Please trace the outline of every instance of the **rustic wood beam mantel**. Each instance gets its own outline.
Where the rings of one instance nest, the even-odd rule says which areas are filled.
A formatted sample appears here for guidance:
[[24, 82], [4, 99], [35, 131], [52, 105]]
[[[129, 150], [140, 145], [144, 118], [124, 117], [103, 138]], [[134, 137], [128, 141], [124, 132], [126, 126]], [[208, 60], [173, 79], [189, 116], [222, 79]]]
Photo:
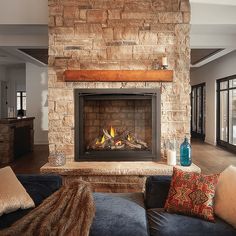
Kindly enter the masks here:
[[64, 73], [64, 81], [69, 82], [79, 82], [77, 81], [84, 82], [172, 82], [173, 80], [173, 71], [171, 70], [66, 70]]

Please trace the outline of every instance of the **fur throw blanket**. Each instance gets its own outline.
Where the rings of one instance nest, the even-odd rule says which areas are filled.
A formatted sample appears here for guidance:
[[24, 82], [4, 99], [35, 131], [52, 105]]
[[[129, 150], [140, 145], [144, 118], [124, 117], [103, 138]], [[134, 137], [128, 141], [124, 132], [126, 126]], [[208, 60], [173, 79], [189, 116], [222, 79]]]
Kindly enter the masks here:
[[91, 224], [95, 213], [95, 209], [92, 192], [88, 183], [81, 181], [75, 181], [69, 185], [63, 186], [56, 192], [43, 201], [38, 207], [33, 210], [27, 215], [16, 222], [10, 227], [4, 230], [0, 231], [0, 235], [7, 236], [12, 236], [19, 235], [30, 236], [34, 235], [41, 236], [84, 236], [88, 236]]

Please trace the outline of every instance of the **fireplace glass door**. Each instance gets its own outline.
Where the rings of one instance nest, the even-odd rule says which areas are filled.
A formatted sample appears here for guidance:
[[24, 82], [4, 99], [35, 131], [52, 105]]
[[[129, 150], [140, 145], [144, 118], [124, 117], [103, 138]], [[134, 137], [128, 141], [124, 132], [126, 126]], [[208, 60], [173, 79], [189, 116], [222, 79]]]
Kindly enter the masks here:
[[77, 93], [76, 100], [78, 100], [76, 104], [77, 111], [76, 122], [76, 135], [75, 142], [77, 147], [76, 152], [77, 160], [84, 160], [88, 161], [92, 160], [101, 161], [106, 161], [123, 160], [127, 161], [136, 160], [151, 160], [157, 158], [157, 148], [159, 151], [159, 140], [157, 131], [159, 119], [157, 113], [157, 93], [154, 92], [150, 93], [140, 92], [138, 91], [134, 92], [125, 90], [125, 92], [118, 90], [102, 90], [86, 91]]

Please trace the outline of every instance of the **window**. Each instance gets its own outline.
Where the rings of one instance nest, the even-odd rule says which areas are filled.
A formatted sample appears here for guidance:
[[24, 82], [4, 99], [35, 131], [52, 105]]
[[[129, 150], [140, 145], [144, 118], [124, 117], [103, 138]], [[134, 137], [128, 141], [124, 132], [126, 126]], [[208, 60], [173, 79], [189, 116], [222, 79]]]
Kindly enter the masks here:
[[204, 140], [205, 138], [205, 83], [203, 83], [193, 86], [192, 85], [191, 100], [191, 108], [192, 106], [191, 115], [191, 133], [192, 137], [195, 137], [200, 138]]
[[22, 110], [24, 111], [24, 115], [25, 115], [26, 107], [26, 92], [22, 91], [18, 91], [17, 94], [17, 111], [22, 111]]
[[217, 117], [217, 144], [221, 146], [225, 147], [233, 151], [236, 151], [236, 75], [233, 76], [229, 77], [228, 77], [217, 81], [217, 100], [218, 98], [217, 105], [218, 112]]

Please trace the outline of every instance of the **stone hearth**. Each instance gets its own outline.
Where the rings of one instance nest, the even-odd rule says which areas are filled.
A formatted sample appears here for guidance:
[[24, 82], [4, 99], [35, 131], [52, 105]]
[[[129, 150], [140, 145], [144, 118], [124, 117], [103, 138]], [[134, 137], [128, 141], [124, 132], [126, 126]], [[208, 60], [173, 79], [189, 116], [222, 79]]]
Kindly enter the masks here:
[[[173, 167], [168, 165], [164, 162], [72, 162], [65, 165], [66, 166], [56, 167], [51, 167], [48, 163], [40, 169], [42, 173], [53, 173], [60, 174], [63, 178], [63, 183], [67, 184], [74, 180], [74, 179], [78, 179], [90, 182], [92, 187], [93, 191], [100, 192], [142, 192], [145, 187], [145, 181], [147, 176], [158, 175], [172, 175]], [[193, 164], [189, 167], [175, 166], [183, 170], [195, 172], [199, 173], [201, 172], [200, 168]]]

